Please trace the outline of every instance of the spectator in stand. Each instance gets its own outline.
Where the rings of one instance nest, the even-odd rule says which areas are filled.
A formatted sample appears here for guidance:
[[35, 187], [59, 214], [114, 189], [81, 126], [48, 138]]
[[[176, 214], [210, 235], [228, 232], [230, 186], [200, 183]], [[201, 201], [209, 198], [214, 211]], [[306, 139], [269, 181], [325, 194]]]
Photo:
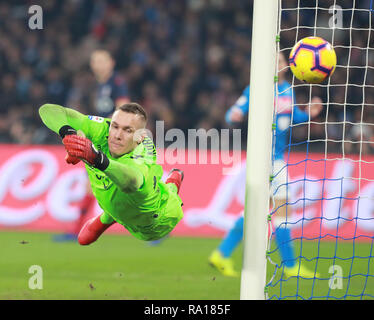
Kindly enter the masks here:
[[[249, 83], [250, 41], [252, 21], [252, 2], [245, 0], [202, 1], [106, 0], [99, 1], [81, 0], [49, 0], [42, 3], [44, 30], [31, 31], [23, 25], [28, 16], [27, 6], [17, 1], [0, 2], [0, 117], [0, 142], [25, 143], [16, 138], [19, 128], [11, 133], [11, 122], [6, 120], [11, 115], [13, 123], [19, 119], [20, 126], [29, 126], [28, 140], [32, 143], [57, 143], [56, 137], [48, 134], [35, 116], [36, 102], [40, 100], [71, 106], [86, 114], [95, 114], [102, 109], [104, 115], [117, 104], [117, 98], [105, 97], [108, 93], [105, 82], [118, 83], [108, 78], [99, 80], [103, 95], [95, 108], [97, 76], [91, 73], [89, 60], [93, 51], [98, 48], [103, 52], [111, 52], [112, 56], [104, 53], [100, 58], [107, 59], [108, 70], [115, 67], [119, 82], [124, 82], [133, 101], [146, 102], [149, 118], [153, 120], [165, 120], [165, 127], [178, 127], [186, 132], [189, 128], [220, 129], [225, 127], [223, 116], [224, 106], [231, 105], [244, 87]], [[349, 50], [349, 30], [339, 30], [334, 40], [339, 61], [339, 65], [331, 80], [332, 86], [318, 94], [325, 98], [329, 94], [329, 118], [341, 121], [342, 110], [346, 107], [346, 119], [353, 121], [354, 106], [364, 101], [362, 86], [365, 86], [365, 102], [374, 100], [374, 95], [368, 86], [374, 83], [372, 71], [362, 72], [362, 68], [367, 63], [373, 68], [372, 58], [366, 59], [362, 52], [367, 42], [367, 32], [356, 32], [353, 40], [354, 47]], [[313, 27], [315, 20], [312, 9], [300, 15], [299, 25]], [[282, 15], [282, 29], [294, 26], [295, 16], [291, 10]], [[293, 32], [281, 32], [282, 47], [292, 47], [295, 40]], [[311, 125], [310, 137], [324, 141], [324, 132], [321, 125]], [[292, 139], [304, 141], [308, 134], [307, 128], [301, 126], [294, 130]], [[367, 16], [355, 14], [356, 27], [364, 27]], [[341, 148], [337, 143], [332, 143], [330, 152], [340, 152]], [[300, 29], [299, 37], [310, 35], [308, 29]], [[304, 93], [305, 88], [301, 87], [294, 90], [297, 96]], [[368, 104], [368, 118], [373, 116], [374, 108]], [[357, 7], [364, 9], [365, 4], [360, 2]], [[344, 87], [347, 79], [352, 86]], [[150, 99], [153, 95], [156, 99], [154, 103]], [[318, 15], [318, 23], [323, 22]], [[340, 67], [346, 65], [356, 68]], [[323, 150], [323, 141], [319, 145]], [[290, 5], [285, 1], [285, 8]]]
[[90, 61], [90, 66], [94, 74], [98, 84], [96, 92], [94, 115], [106, 118], [107, 117], [111, 117], [116, 108], [130, 101], [129, 96], [128, 89], [126, 84], [124, 78], [119, 75], [119, 73], [114, 70], [115, 62], [110, 53], [105, 50], [97, 50], [92, 53]]

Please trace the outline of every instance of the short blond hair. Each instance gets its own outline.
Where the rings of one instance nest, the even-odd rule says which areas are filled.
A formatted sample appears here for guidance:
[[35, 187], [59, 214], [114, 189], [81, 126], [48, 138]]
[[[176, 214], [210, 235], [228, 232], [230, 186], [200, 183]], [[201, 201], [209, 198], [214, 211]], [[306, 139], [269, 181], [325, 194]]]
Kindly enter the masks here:
[[125, 103], [125, 104], [120, 106], [115, 110], [119, 110], [130, 113], [137, 114], [143, 117], [143, 118], [146, 123], [148, 119], [147, 114], [143, 107], [139, 104], [134, 102]]

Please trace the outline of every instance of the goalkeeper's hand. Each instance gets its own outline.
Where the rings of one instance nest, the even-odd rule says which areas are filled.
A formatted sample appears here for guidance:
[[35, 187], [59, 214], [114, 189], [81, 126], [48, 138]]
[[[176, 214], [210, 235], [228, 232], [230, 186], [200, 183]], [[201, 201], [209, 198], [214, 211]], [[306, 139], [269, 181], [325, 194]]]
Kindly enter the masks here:
[[[77, 131], [73, 128], [67, 125], [64, 126], [59, 129], [59, 135], [60, 135], [63, 140], [65, 136], [72, 135], [76, 135], [77, 133]], [[74, 165], [78, 164], [80, 161], [80, 159], [71, 155], [67, 154], [65, 157], [65, 159], [66, 163]]]
[[100, 170], [104, 170], [108, 167], [109, 163], [109, 159], [100, 151], [96, 150], [91, 141], [84, 137], [76, 135], [68, 135], [63, 138], [63, 143], [67, 152], [69, 156], [78, 158], [84, 161], [88, 164]]
[[68, 153], [65, 157], [65, 159], [66, 163], [74, 165], [78, 164], [80, 161], [80, 159], [76, 157], [72, 156], [71, 157]]

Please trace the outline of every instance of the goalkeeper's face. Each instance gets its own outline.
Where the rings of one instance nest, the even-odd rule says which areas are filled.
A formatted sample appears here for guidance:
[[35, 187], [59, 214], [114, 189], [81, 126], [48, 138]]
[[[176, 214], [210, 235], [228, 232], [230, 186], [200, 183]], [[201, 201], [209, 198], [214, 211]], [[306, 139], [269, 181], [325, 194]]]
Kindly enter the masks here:
[[113, 115], [109, 130], [108, 143], [110, 153], [113, 157], [117, 158], [125, 154], [130, 152], [137, 147], [142, 140], [143, 136], [139, 133], [144, 131], [145, 126], [145, 122], [141, 115], [122, 111], [123, 110], [117, 110]]

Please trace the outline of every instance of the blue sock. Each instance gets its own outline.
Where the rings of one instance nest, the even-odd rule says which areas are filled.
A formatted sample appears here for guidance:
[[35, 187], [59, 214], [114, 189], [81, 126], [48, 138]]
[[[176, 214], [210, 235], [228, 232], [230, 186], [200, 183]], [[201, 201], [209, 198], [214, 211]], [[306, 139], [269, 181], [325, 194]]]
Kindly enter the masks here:
[[279, 248], [280, 254], [281, 259], [285, 266], [288, 267], [293, 267], [295, 264], [294, 250], [293, 249], [291, 239], [291, 232], [289, 228], [283, 226], [279, 226], [275, 231], [275, 240]]
[[222, 253], [223, 257], [227, 258], [231, 256], [233, 252], [239, 244], [243, 237], [243, 226], [244, 218], [240, 217], [235, 223], [233, 227], [230, 230], [221, 243], [218, 249]]

